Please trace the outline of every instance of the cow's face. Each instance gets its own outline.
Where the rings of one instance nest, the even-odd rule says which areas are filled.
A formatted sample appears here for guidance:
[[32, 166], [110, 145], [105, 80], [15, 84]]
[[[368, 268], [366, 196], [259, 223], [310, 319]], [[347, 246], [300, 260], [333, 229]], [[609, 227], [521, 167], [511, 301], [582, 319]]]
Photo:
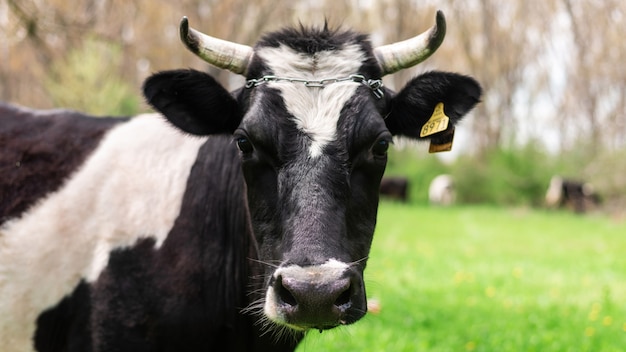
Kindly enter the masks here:
[[[349, 80], [329, 84], [323, 87], [310, 87], [301, 82], [281, 81], [268, 82], [244, 91], [248, 105], [241, 123], [234, 133], [234, 139], [241, 152], [253, 227], [259, 246], [261, 260], [271, 265], [267, 266], [267, 286], [263, 312], [270, 320], [298, 329], [322, 329], [356, 321], [366, 313], [365, 294], [362, 275], [372, 238], [376, 217], [379, 184], [386, 164], [387, 150], [392, 139], [381, 115], [383, 105], [364, 84]], [[250, 76], [298, 77], [313, 80], [329, 77], [344, 77], [361, 72], [363, 53], [358, 45], [308, 54], [300, 53], [282, 43], [279, 47], [258, 47], [256, 58], [262, 68]]]
[[[379, 87], [378, 80], [387, 70], [379, 62], [366, 37], [350, 32], [336, 32], [324, 30], [287, 30], [266, 36], [246, 59], [247, 86], [231, 95], [208, 75], [195, 71], [170, 71], [157, 74], [145, 81], [145, 93], [148, 101], [178, 127], [193, 134], [232, 133], [234, 145], [239, 148], [247, 191], [247, 201], [258, 248], [259, 261], [267, 265], [263, 302], [256, 307], [265, 319], [292, 330], [324, 329], [354, 322], [366, 314], [366, 303], [363, 274], [375, 226], [380, 181], [387, 161], [387, 150], [395, 134], [416, 138], [438, 104], [442, 102], [451, 121], [448, 129], [475, 105], [480, 95], [480, 87], [473, 79], [449, 73], [433, 72], [417, 77], [397, 94]], [[198, 45], [199, 39], [195, 36], [190, 46]]]

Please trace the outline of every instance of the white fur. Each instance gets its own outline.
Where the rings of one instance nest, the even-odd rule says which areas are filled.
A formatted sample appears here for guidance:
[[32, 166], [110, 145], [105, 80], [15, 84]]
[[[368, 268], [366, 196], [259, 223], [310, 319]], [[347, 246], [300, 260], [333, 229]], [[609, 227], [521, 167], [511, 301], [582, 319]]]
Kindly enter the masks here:
[[10, 221], [0, 228], [0, 343], [2, 351], [31, 351], [36, 317], [43, 311], [55, 305], [65, 296], [71, 293], [82, 278], [89, 282], [95, 281], [107, 263], [111, 249], [132, 245], [140, 238], [153, 237], [160, 247], [179, 212], [185, 186], [199, 147], [206, 140], [184, 135], [168, 125], [160, 115], [152, 114], [139, 116], [112, 129], [87, 161], [66, 183], [61, 189], [42, 200], [21, 217]]
[[[341, 111], [347, 101], [354, 95], [359, 83], [348, 81], [330, 84], [323, 88], [307, 87], [303, 83], [280, 81], [267, 83], [272, 87], [281, 91], [287, 109], [294, 117], [297, 127], [308, 135], [312, 141], [309, 152], [312, 158], [322, 155], [323, 147], [336, 138], [337, 124]], [[311, 55], [299, 53], [284, 45], [274, 48], [262, 48], [256, 53], [267, 62], [274, 75], [283, 78], [292, 78], [314, 80], [344, 78], [356, 73], [365, 57], [357, 44], [351, 44], [338, 51], [324, 51]]]

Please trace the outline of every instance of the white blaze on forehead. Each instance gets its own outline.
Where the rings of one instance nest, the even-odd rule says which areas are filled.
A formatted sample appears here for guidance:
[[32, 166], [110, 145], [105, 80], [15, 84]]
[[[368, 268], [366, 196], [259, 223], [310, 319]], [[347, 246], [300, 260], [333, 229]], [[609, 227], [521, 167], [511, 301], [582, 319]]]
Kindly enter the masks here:
[[[311, 138], [312, 142], [309, 152], [312, 158], [319, 156], [325, 146], [336, 138], [337, 124], [342, 109], [348, 100], [354, 95], [359, 83], [348, 81], [329, 84], [323, 88], [313, 87], [308, 87], [299, 82], [276, 81], [267, 84], [280, 91], [289, 113], [293, 116], [297, 127]], [[292, 78], [314, 80], [344, 78], [357, 73], [365, 58], [360, 46], [355, 44], [345, 46], [339, 50], [318, 52], [314, 54], [308, 54], [300, 53], [284, 45], [274, 48], [268, 47], [259, 49], [256, 54], [264, 60], [275, 76], [283, 78]]]

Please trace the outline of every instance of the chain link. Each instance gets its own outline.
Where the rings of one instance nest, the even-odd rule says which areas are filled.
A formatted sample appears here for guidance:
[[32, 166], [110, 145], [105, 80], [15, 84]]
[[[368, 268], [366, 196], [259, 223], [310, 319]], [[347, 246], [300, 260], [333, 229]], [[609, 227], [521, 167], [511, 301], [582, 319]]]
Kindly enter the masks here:
[[348, 81], [364, 84], [370, 89], [376, 98], [380, 99], [384, 97], [383, 84], [382, 79], [375, 80], [367, 79], [362, 75], [354, 74], [347, 77], [339, 78], [332, 78], [317, 80], [311, 80], [296, 78], [279, 77], [271, 75], [267, 75], [257, 79], [251, 79], [246, 81], [245, 88], [249, 89], [270, 82], [281, 82], [279, 81], [294, 83], [302, 83], [305, 87], [322, 88], [330, 84]]

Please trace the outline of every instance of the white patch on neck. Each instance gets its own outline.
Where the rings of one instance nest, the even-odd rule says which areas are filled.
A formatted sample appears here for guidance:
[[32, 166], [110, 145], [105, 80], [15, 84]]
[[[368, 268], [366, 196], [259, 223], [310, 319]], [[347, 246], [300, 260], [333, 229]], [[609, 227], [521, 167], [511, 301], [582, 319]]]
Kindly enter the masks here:
[[[309, 152], [310, 156], [314, 158], [321, 155], [324, 147], [336, 138], [337, 126], [341, 110], [349, 99], [354, 95], [359, 83], [348, 81], [329, 84], [323, 88], [307, 87], [303, 83], [279, 81], [267, 83], [268, 85], [281, 91], [288, 112], [294, 116], [294, 120], [298, 128], [310, 137], [312, 141]], [[264, 60], [272, 71], [274, 75], [283, 78], [293, 78], [313, 80], [344, 78], [357, 73], [365, 58], [359, 45], [351, 44], [338, 51], [324, 51], [309, 55], [298, 52], [284, 45], [275, 48], [267, 47], [259, 49], [256, 54]]]
[[191, 168], [196, 159], [198, 150], [207, 139], [187, 136], [167, 124], [161, 116], [151, 114], [139, 116], [110, 130], [79, 170], [74, 173], [58, 191], [47, 196], [21, 216], [6, 223], [0, 229], [0, 339], [3, 351], [30, 350], [37, 316], [44, 310], [56, 304], [65, 296], [72, 292], [81, 279], [93, 283], [107, 265], [112, 249], [134, 245], [141, 238], [154, 237], [157, 247], [163, 243], [180, 211], [183, 195]]

